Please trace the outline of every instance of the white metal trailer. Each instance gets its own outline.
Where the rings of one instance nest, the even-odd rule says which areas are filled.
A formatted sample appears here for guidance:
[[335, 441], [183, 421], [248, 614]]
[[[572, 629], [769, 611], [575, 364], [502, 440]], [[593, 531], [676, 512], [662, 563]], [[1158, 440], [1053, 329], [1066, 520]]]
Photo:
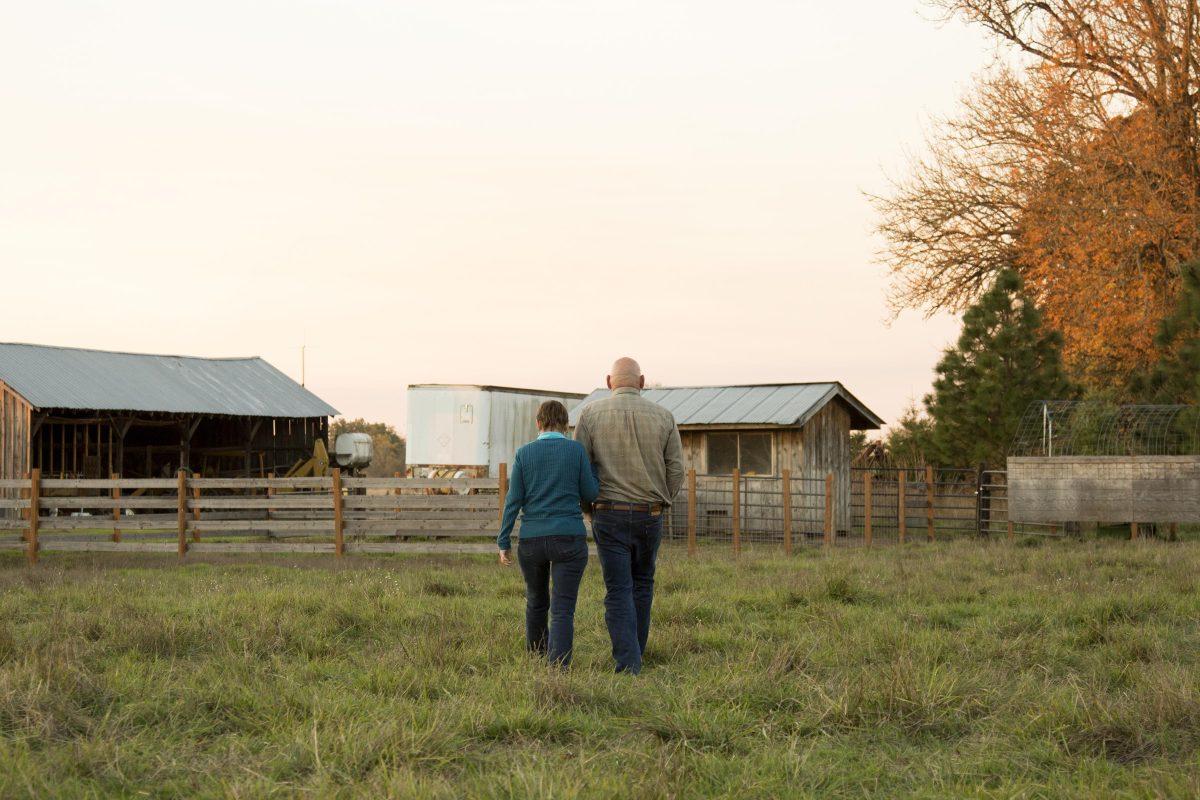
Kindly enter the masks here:
[[407, 388], [407, 434], [406, 459], [415, 476], [424, 476], [436, 470], [456, 470], [474, 476], [497, 476], [500, 463], [511, 463], [517, 449], [537, 436], [535, 417], [538, 406], [546, 400], [557, 399], [570, 411], [584, 399], [585, 394], [482, 385], [418, 384]]

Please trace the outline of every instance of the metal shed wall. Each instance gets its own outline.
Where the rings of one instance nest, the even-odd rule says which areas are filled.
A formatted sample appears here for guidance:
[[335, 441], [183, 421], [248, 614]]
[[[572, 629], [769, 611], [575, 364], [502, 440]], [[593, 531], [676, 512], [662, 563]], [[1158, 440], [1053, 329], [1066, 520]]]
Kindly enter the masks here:
[[538, 406], [545, 400], [558, 399], [570, 410], [582, 400], [582, 396], [477, 386], [439, 385], [409, 386], [407, 417], [407, 462], [414, 467], [463, 467], [486, 468], [489, 476], [496, 477], [500, 463], [511, 463], [517, 449], [537, 436], [535, 416]]

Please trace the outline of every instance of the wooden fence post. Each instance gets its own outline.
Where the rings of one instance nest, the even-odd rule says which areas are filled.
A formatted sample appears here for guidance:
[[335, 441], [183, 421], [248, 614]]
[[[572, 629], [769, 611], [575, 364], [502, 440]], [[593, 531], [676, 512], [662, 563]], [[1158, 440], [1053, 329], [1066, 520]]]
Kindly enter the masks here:
[[177, 516], [178, 538], [178, 557], [183, 560], [188, 550], [187, 533], [187, 471], [181, 467], [177, 474]]
[[936, 475], [933, 465], [927, 465], [925, 474], [927, 491], [927, 540], [932, 543], [935, 538], [935, 529]]
[[[193, 520], [198, 523], [201, 517], [200, 503], [201, 495], [201, 489], [197, 483], [193, 487], [193, 498], [194, 502], [193, 515]], [[201, 538], [198, 524], [193, 526], [193, 541], [200, 542]], [[197, 472], [192, 474], [195, 480], [200, 480], [201, 474]]]
[[834, 473], [831, 472], [826, 475], [825, 484], [824, 532], [824, 545], [827, 547], [832, 545], [833, 541], [833, 527], [834, 479]]
[[41, 468], [33, 468], [30, 473], [29, 506], [29, 515], [27, 553], [28, 561], [30, 566], [34, 566], [38, 563], [40, 513], [41, 473]]
[[735, 468], [732, 472], [731, 480], [732, 484], [732, 544], [734, 556], [737, 556], [740, 552], [741, 514], [741, 489], [740, 470]]
[[332, 491], [334, 522], [335, 556], [340, 559], [344, 554], [344, 530], [342, 484], [340, 469], [335, 467], [332, 471]]
[[504, 510], [508, 488], [508, 467], [507, 463], [502, 463], [498, 465], [498, 527], [503, 524]]
[[907, 521], [906, 494], [906, 470], [901, 469], [898, 474], [897, 485], [898, 521], [899, 526], [898, 533], [899, 543], [904, 544], [906, 539]]
[[[25, 487], [20, 489], [18, 493], [20, 499], [29, 500], [31, 493], [31, 486], [32, 474], [30, 471], [26, 471], [23, 476], [24, 480], [28, 483]], [[22, 519], [28, 522], [30, 515], [30, 508], [27, 506], [19, 512]], [[22, 531], [21, 536], [22, 541], [28, 542], [29, 538], [28, 526]]]
[[697, 549], [697, 501], [696, 472], [694, 468], [688, 470], [688, 505], [687, 528], [687, 543], [689, 555], [695, 556]]
[[[398, 541], [400, 538], [400, 522], [401, 508], [398, 500], [394, 512], [396, 517], [397, 525], [395, 537]], [[393, 494], [397, 497], [401, 495], [402, 491], [401, 487], [398, 484], [393, 491]], [[401, 472], [395, 471], [392, 477], [399, 480], [402, 476]]]
[[785, 555], [793, 555], [793, 530], [791, 484], [791, 475], [790, 470], [782, 470], [781, 490], [783, 525], [784, 547]]
[[1139, 535], [1138, 522], [1130, 522], [1130, 540], [1132, 541], [1138, 539]]
[[[268, 539], [273, 538], [270, 524], [272, 520], [273, 510], [270, 506], [266, 510], [266, 522], [268, 523], [266, 535]], [[268, 500], [273, 498], [276, 490], [269, 484], [266, 489], [266, 496]], [[268, 480], [273, 480], [276, 474], [272, 471], [267, 473]]]
[[864, 542], [867, 547], [871, 546], [872, 542], [873, 488], [873, 472], [867, 471], [864, 475], [863, 483], [864, 499]]
[[1007, 522], [1007, 537], [1010, 542], [1014, 539], [1014, 525], [1010, 518]]
[[119, 525], [121, 512], [120, 508], [121, 488], [115, 483], [120, 479], [118, 473], [111, 473], [110, 476], [114, 483], [111, 494], [114, 504], [113, 513], [114, 529], [111, 537], [113, 542], [121, 542]]

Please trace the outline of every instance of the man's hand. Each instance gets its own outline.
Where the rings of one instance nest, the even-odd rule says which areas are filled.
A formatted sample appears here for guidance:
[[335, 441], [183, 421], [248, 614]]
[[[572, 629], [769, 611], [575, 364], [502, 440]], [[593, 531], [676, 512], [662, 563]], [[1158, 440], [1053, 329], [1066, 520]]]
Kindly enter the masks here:
[[499, 564], [503, 566], [511, 566], [512, 563], [510, 550], [501, 550], [499, 553]]

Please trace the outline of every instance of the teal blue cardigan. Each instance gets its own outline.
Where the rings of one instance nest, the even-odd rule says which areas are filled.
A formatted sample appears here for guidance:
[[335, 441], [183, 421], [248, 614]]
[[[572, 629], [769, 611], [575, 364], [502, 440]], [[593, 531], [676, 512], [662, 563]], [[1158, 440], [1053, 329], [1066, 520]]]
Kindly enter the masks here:
[[521, 513], [521, 539], [550, 535], [586, 535], [580, 503], [595, 501], [599, 491], [597, 477], [582, 445], [558, 433], [543, 433], [538, 439], [523, 446], [518, 450], [513, 461], [501, 528], [496, 542], [502, 551], [511, 547], [511, 536], [517, 517]]

